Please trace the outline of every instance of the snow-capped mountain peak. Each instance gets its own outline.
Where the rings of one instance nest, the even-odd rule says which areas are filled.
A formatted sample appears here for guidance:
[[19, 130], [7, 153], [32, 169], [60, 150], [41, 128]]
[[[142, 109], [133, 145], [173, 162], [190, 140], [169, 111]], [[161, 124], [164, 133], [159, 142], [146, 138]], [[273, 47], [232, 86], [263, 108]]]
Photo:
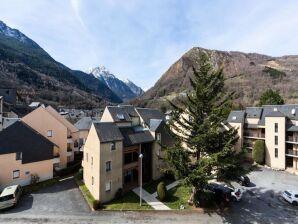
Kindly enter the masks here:
[[109, 71], [106, 67], [102, 66], [98, 66], [100, 67], [90, 68], [88, 69], [87, 73], [102, 81], [114, 92], [118, 95], [121, 99], [126, 100], [132, 99], [142, 94], [143, 94], [143, 90], [128, 79], [122, 80], [119, 79]]
[[0, 34], [4, 35], [5, 36], [13, 38], [23, 43], [29, 44], [34, 47], [40, 47], [37, 44], [25, 35], [19, 31], [19, 30], [8, 27], [4, 22], [0, 21]]

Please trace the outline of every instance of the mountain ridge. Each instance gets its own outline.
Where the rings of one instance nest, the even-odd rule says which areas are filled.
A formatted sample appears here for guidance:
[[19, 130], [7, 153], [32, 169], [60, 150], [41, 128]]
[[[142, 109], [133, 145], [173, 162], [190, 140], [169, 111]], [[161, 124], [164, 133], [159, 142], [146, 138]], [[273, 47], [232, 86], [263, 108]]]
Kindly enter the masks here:
[[178, 97], [182, 97], [184, 93], [191, 90], [189, 78], [193, 76], [192, 67], [198, 68], [198, 64], [201, 52], [205, 52], [209, 55], [211, 63], [216, 69], [223, 65], [226, 79], [225, 83], [226, 91], [235, 92], [233, 101], [236, 108], [242, 108], [246, 106], [256, 106], [262, 92], [269, 88], [272, 88], [279, 91], [287, 103], [295, 103], [298, 99], [298, 93], [295, 88], [298, 84], [298, 55], [288, 55], [276, 57], [255, 53], [245, 53], [238, 51], [225, 51], [211, 50], [198, 47], [194, 47], [188, 51], [179, 59], [168, 68], [168, 69], [150, 89], [142, 96], [133, 102], [142, 106], [157, 107], [168, 107], [167, 100], [172, 100]]

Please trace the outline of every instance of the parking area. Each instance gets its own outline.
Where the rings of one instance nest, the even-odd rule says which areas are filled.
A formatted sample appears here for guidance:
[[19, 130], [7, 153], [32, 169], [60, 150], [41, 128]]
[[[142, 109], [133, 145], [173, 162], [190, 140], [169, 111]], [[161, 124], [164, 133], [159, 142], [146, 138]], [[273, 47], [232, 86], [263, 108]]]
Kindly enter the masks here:
[[8, 214], [15, 213], [16, 215], [27, 214], [68, 214], [89, 213], [90, 210], [84, 199], [73, 178], [69, 178], [59, 182], [59, 183], [28, 195], [23, 195], [20, 200], [18, 205], [14, 208], [2, 212]]
[[228, 223], [236, 223], [240, 221], [243, 223], [298, 223], [298, 206], [294, 206], [283, 200], [280, 196], [281, 192], [285, 190], [293, 190], [298, 191], [298, 176], [284, 171], [276, 171], [265, 168], [261, 168], [254, 171], [249, 175], [248, 175], [252, 183], [251, 187], [243, 187], [236, 183], [233, 183], [234, 186], [241, 188], [245, 191], [242, 200], [231, 205], [232, 207], [228, 213], [222, 215], [223, 219]]

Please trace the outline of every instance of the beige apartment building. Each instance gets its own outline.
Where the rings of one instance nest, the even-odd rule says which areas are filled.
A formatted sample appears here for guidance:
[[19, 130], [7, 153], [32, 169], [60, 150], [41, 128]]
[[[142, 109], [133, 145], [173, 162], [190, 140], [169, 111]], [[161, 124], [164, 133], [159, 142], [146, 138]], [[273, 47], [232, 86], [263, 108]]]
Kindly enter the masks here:
[[31, 183], [33, 177], [38, 177], [41, 182], [42, 181], [53, 178], [53, 165], [55, 161], [54, 155], [54, 151], [57, 150], [57, 146], [23, 122], [18, 121], [6, 129], [0, 132], [0, 190], [10, 185], [19, 184], [23, 186]]
[[298, 170], [298, 105], [267, 105], [262, 107], [248, 107], [244, 110], [240, 111], [232, 111], [229, 116], [227, 122], [232, 126], [238, 129], [239, 140], [236, 146], [236, 150], [241, 150], [245, 147], [248, 151], [250, 156], [256, 140], [263, 140], [265, 144], [265, 164], [276, 169], [286, 169], [288, 168]]
[[78, 149], [79, 130], [68, 121], [64, 118], [54, 109], [50, 106], [46, 107], [41, 106], [36, 109], [22, 118], [22, 121], [31, 127], [52, 142], [60, 148], [55, 152], [55, 157], [57, 158], [57, 162], [55, 164], [55, 169], [61, 169], [67, 167], [68, 163], [74, 160], [74, 152], [79, 150]]
[[[92, 125], [84, 147], [84, 158], [82, 164], [84, 171], [84, 182], [94, 198], [103, 203], [112, 200], [119, 189], [128, 190], [138, 186], [140, 179], [141, 168], [142, 170], [142, 179], [144, 183], [160, 178], [163, 175], [162, 170], [167, 167], [165, 163], [162, 159], [162, 147], [169, 146], [174, 142], [166, 129], [165, 122], [165, 115], [161, 112], [157, 110], [144, 108], [135, 108], [132, 106], [110, 106], [105, 108], [101, 121], [93, 124]], [[139, 158], [139, 154], [143, 154], [142, 167]]]

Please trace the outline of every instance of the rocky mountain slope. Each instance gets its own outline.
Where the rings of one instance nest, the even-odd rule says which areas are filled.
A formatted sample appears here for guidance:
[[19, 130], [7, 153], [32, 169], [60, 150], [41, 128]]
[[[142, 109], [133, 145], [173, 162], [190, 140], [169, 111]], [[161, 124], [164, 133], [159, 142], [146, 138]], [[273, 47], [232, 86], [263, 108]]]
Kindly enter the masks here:
[[200, 53], [203, 51], [208, 53], [211, 59], [212, 64], [217, 68], [224, 65], [224, 71], [226, 78], [225, 84], [228, 91], [234, 91], [235, 93], [233, 101], [235, 108], [240, 108], [246, 106], [253, 106], [257, 104], [261, 94], [268, 88], [278, 90], [287, 103], [298, 103], [298, 93], [297, 89], [298, 83], [298, 56], [292, 56], [274, 57], [253, 53], [231, 52], [204, 49], [196, 47], [188, 51], [165, 72], [153, 87], [146, 92], [142, 97], [135, 101], [135, 103], [143, 106], [160, 107], [167, 107], [166, 99], [172, 100], [177, 97], [181, 97], [185, 96], [185, 92], [190, 90], [190, 83], [189, 78], [193, 75], [192, 66], [197, 67]]
[[124, 101], [127, 101], [135, 98], [143, 94], [143, 90], [139, 87], [134, 84], [133, 82], [129, 81], [126, 82], [119, 79], [113, 74], [108, 71], [104, 66], [100, 66], [100, 67], [91, 68], [85, 73], [87, 73], [93, 76], [99, 80], [103, 82], [115, 93]]
[[17, 88], [20, 97], [29, 101], [40, 101], [54, 105], [59, 104], [72, 106], [89, 107], [97, 106], [106, 101], [118, 103], [123, 101], [101, 81], [81, 71], [74, 71], [56, 61], [36, 43], [18, 30], [10, 28], [4, 23], [0, 21], [0, 73], [1, 87], [12, 87]]

